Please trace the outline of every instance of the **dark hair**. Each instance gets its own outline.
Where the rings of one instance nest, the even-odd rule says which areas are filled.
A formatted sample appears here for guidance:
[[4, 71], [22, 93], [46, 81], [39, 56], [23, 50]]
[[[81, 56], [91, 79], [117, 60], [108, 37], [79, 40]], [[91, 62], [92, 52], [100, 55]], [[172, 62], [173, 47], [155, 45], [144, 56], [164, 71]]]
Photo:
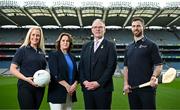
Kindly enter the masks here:
[[140, 21], [142, 23], [143, 27], [145, 27], [144, 24], [144, 20], [140, 17], [134, 17], [133, 19], [132, 17], [132, 22], [136, 21]]
[[68, 36], [69, 41], [70, 43], [69, 47], [68, 52], [70, 51], [73, 45], [72, 41], [73, 39], [72, 40], [72, 35], [68, 33], [62, 32], [64, 33], [61, 33], [56, 41], [56, 50], [60, 50], [60, 42], [63, 36]]

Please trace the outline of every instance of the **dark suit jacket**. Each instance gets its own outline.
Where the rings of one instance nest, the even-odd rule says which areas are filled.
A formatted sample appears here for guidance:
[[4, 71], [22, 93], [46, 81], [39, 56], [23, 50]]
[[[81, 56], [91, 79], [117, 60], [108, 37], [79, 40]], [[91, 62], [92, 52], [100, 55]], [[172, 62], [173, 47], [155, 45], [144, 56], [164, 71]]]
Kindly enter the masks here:
[[116, 67], [117, 61], [117, 56], [114, 44], [113, 43], [108, 41], [109, 40], [104, 39], [101, 43], [97, 50], [96, 51], [94, 55], [94, 57], [93, 64], [91, 60], [91, 59], [94, 46], [92, 45], [94, 45], [93, 41], [88, 43], [84, 45], [82, 50], [80, 63], [79, 63], [80, 81], [82, 86], [82, 90], [84, 91], [88, 91], [84, 87], [82, 83], [86, 80], [89, 81], [97, 81], [100, 85], [100, 86], [97, 90], [103, 91], [112, 92], [114, 88], [113, 86], [113, 82], [112, 77], [114, 73]]
[[[65, 103], [66, 101], [67, 92], [65, 88], [65, 87], [58, 83], [60, 81], [65, 80], [67, 83], [69, 79], [68, 76], [68, 66], [66, 62], [66, 60], [62, 52], [60, 51], [54, 51], [49, 54], [49, 61], [48, 59], [49, 66], [51, 77], [51, 81], [49, 85], [48, 92], [48, 102], [57, 103]], [[79, 75], [78, 77], [77, 67], [75, 59], [72, 55], [72, 54], [69, 53], [70, 56], [72, 60], [74, 66], [73, 75], [73, 84], [74, 82], [74, 81], [78, 81], [78, 79]], [[75, 92], [74, 95], [72, 97], [72, 102], [77, 101], [76, 94]]]

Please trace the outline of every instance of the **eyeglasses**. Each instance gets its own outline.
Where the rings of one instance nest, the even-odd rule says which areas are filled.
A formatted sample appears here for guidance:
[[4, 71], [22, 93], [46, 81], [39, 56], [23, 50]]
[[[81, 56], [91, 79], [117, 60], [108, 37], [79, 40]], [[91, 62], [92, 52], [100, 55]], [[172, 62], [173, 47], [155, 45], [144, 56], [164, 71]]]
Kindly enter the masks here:
[[93, 26], [92, 29], [103, 29], [105, 27], [101, 26]]

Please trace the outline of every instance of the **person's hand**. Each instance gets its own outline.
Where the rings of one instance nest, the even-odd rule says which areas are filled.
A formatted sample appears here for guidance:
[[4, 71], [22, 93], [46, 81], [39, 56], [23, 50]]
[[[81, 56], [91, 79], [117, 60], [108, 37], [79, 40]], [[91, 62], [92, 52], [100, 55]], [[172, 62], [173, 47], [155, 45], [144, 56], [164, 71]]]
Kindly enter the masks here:
[[36, 85], [33, 81], [33, 77], [27, 77], [26, 76], [25, 81], [36, 87], [38, 87], [38, 85]]
[[100, 84], [96, 81], [92, 81], [90, 82], [86, 80], [86, 81], [83, 82], [83, 84], [87, 90], [94, 90], [100, 86]]
[[86, 88], [86, 84], [87, 86], [89, 82], [86, 80], [83, 82], [83, 84]]
[[100, 85], [97, 81], [91, 81], [93, 82], [88, 82], [85, 87], [88, 89], [86, 90], [93, 90], [97, 89]]
[[71, 97], [72, 95], [75, 91], [77, 86], [77, 83], [74, 83], [74, 84], [70, 86], [69, 93]]
[[92, 90], [98, 89], [97, 88], [101, 85], [96, 81], [92, 81], [89, 88], [87, 89]]
[[83, 82], [84, 87], [88, 90], [91, 90], [92, 86], [92, 83], [86, 80], [86, 81]]
[[157, 82], [158, 79], [154, 76], [152, 76], [150, 80], [150, 86], [153, 87], [157, 87], [158, 83]]
[[65, 86], [67, 93], [71, 92], [70, 91], [70, 86], [71, 85], [67, 84]]
[[124, 84], [123, 91], [124, 92], [123, 95], [124, 93], [127, 94], [132, 91], [130, 90], [131, 88], [132, 87], [128, 84]]

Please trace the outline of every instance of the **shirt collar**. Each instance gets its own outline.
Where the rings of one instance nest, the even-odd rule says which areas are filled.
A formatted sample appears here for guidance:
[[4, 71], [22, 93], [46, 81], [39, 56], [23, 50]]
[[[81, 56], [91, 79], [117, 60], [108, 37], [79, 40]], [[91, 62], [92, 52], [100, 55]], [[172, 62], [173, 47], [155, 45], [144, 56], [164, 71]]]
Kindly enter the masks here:
[[134, 35], [134, 41], [136, 42], [142, 39], [143, 37], [144, 39], [144, 36], [136, 37]]
[[142, 38], [135, 42], [135, 41], [134, 39], [134, 43], [138, 43], [143, 42], [146, 40], [146, 37], [142, 37]]
[[26, 46], [31, 49], [36, 51], [37, 52], [41, 51], [41, 49], [39, 48], [35, 49], [29, 44]]
[[94, 42], [98, 41], [99, 43], [97, 44], [99, 44], [103, 41], [104, 37], [102, 37], [102, 38], [97, 40], [95, 39], [94, 38]]
[[146, 37], [144, 36], [140, 38], [136, 41], [134, 39], [134, 43], [140, 42], [144, 42], [146, 39]]

